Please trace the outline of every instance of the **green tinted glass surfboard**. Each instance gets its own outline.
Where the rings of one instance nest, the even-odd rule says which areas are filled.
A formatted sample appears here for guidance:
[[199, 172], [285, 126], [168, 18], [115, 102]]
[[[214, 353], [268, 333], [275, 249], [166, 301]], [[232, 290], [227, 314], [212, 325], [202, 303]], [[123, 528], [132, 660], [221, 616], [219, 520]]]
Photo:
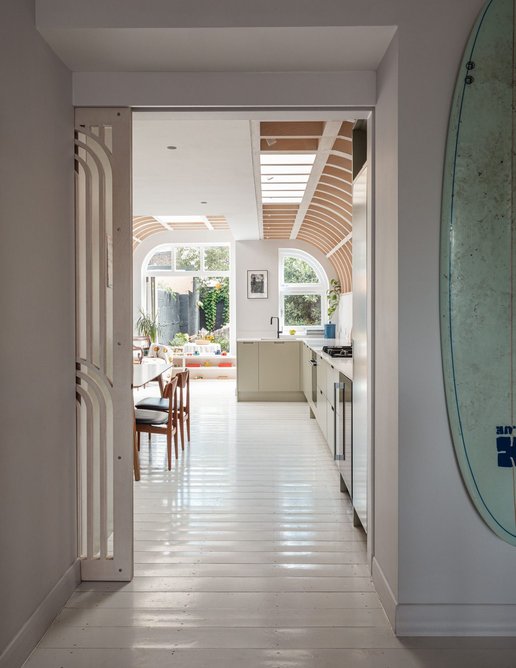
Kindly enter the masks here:
[[514, 114], [514, 0], [491, 0], [484, 8], [471, 34], [460, 68], [451, 111], [444, 178], [441, 241], [441, 326], [444, 376], [449, 419], [454, 445], [464, 481], [478, 511], [496, 534], [516, 546], [516, 417], [514, 392], [516, 380], [516, 242], [514, 176], [515, 119]]

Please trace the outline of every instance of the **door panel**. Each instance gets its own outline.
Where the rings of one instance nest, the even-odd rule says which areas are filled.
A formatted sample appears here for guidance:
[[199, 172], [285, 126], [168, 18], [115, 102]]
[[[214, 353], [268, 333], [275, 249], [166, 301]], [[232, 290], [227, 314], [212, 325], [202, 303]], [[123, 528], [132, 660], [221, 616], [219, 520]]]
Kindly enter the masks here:
[[133, 407], [131, 386], [132, 376], [132, 314], [131, 309], [132, 259], [131, 186], [131, 113], [129, 109], [105, 109], [83, 108], [75, 111], [76, 259], [76, 358], [78, 497], [78, 544], [82, 580], [131, 580], [133, 567], [132, 500]]
[[300, 366], [299, 343], [295, 342], [276, 341], [259, 343], [259, 390], [272, 392], [281, 391], [299, 391]]
[[237, 385], [238, 391], [258, 391], [259, 359], [259, 342], [238, 342], [237, 347]]

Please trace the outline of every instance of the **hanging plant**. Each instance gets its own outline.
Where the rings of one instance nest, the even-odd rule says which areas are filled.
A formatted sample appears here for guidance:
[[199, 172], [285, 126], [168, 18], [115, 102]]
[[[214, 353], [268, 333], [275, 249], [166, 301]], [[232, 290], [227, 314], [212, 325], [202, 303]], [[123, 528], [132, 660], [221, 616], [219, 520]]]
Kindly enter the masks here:
[[229, 322], [229, 278], [225, 277], [214, 282], [213, 279], [203, 280], [200, 285], [199, 292], [199, 306], [204, 313], [206, 329], [211, 332], [216, 328], [217, 310], [217, 305], [222, 302], [223, 304], [223, 326]]
[[328, 319], [330, 323], [339, 303], [341, 294], [341, 287], [340, 282], [336, 279], [331, 279], [329, 289], [327, 290], [328, 304]]

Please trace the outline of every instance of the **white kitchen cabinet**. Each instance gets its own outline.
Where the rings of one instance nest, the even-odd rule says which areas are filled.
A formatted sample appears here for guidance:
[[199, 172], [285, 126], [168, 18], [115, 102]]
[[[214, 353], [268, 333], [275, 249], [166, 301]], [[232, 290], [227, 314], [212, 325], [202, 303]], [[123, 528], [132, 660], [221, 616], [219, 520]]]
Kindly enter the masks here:
[[295, 392], [300, 390], [300, 361], [299, 344], [286, 341], [263, 341], [259, 343], [259, 379], [258, 390], [264, 392]]
[[326, 438], [329, 450], [330, 450], [332, 457], [335, 455], [335, 409], [333, 405], [328, 401], [326, 403], [326, 427], [327, 431]]
[[302, 352], [302, 346], [300, 341], [263, 340], [237, 341], [237, 397], [239, 401], [303, 401], [303, 382], [301, 370]]
[[369, 451], [370, 446], [369, 417], [372, 411], [369, 385], [370, 379], [370, 372], [368, 355], [371, 324], [371, 307], [369, 289], [371, 278], [371, 268], [370, 245], [367, 240], [368, 234], [368, 222], [366, 193], [368, 180], [367, 167], [364, 167], [355, 180], [353, 186], [353, 382], [353, 457], [352, 461], [353, 475], [353, 506], [363, 526], [367, 532]]
[[259, 387], [259, 343], [254, 341], [246, 342], [238, 342], [237, 349], [237, 381], [239, 391], [258, 391]]
[[330, 404], [335, 408], [335, 384], [339, 382], [339, 373], [331, 364], [327, 364], [326, 379], [326, 396]]
[[318, 386], [317, 391], [316, 418], [320, 429], [326, 440], [327, 437], [327, 400], [325, 395]]
[[326, 396], [327, 372], [329, 366], [327, 362], [323, 359], [321, 355], [317, 355], [316, 362], [317, 360], [317, 386]]
[[312, 350], [304, 343], [302, 347], [301, 363], [302, 367], [301, 370], [303, 390], [307, 402], [312, 402], [312, 366], [311, 362], [312, 358]]

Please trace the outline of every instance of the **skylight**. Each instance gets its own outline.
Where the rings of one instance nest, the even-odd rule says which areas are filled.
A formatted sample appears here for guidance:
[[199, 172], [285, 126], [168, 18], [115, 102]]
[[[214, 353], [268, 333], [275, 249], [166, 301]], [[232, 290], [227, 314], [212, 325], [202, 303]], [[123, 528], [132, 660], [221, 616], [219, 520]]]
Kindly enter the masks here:
[[155, 216], [156, 220], [165, 225], [170, 224], [198, 224], [200, 223], [205, 225], [208, 230], [213, 231], [213, 226], [209, 220], [206, 216], [199, 215], [195, 216], [189, 215], [183, 216]]
[[205, 224], [209, 222], [206, 216], [198, 215], [185, 215], [183, 216], [155, 216], [156, 220], [157, 220], [161, 223], [196, 223], [201, 222]]
[[279, 165], [277, 164], [287, 165], [304, 164], [312, 165], [314, 164], [316, 153], [308, 154], [301, 154], [297, 153], [293, 154], [277, 153], [262, 153], [260, 156], [260, 161], [261, 165]]
[[262, 203], [266, 204], [283, 203], [300, 204], [303, 198], [316, 155], [315, 153], [306, 154], [294, 153], [271, 153], [267, 152], [260, 155]]

